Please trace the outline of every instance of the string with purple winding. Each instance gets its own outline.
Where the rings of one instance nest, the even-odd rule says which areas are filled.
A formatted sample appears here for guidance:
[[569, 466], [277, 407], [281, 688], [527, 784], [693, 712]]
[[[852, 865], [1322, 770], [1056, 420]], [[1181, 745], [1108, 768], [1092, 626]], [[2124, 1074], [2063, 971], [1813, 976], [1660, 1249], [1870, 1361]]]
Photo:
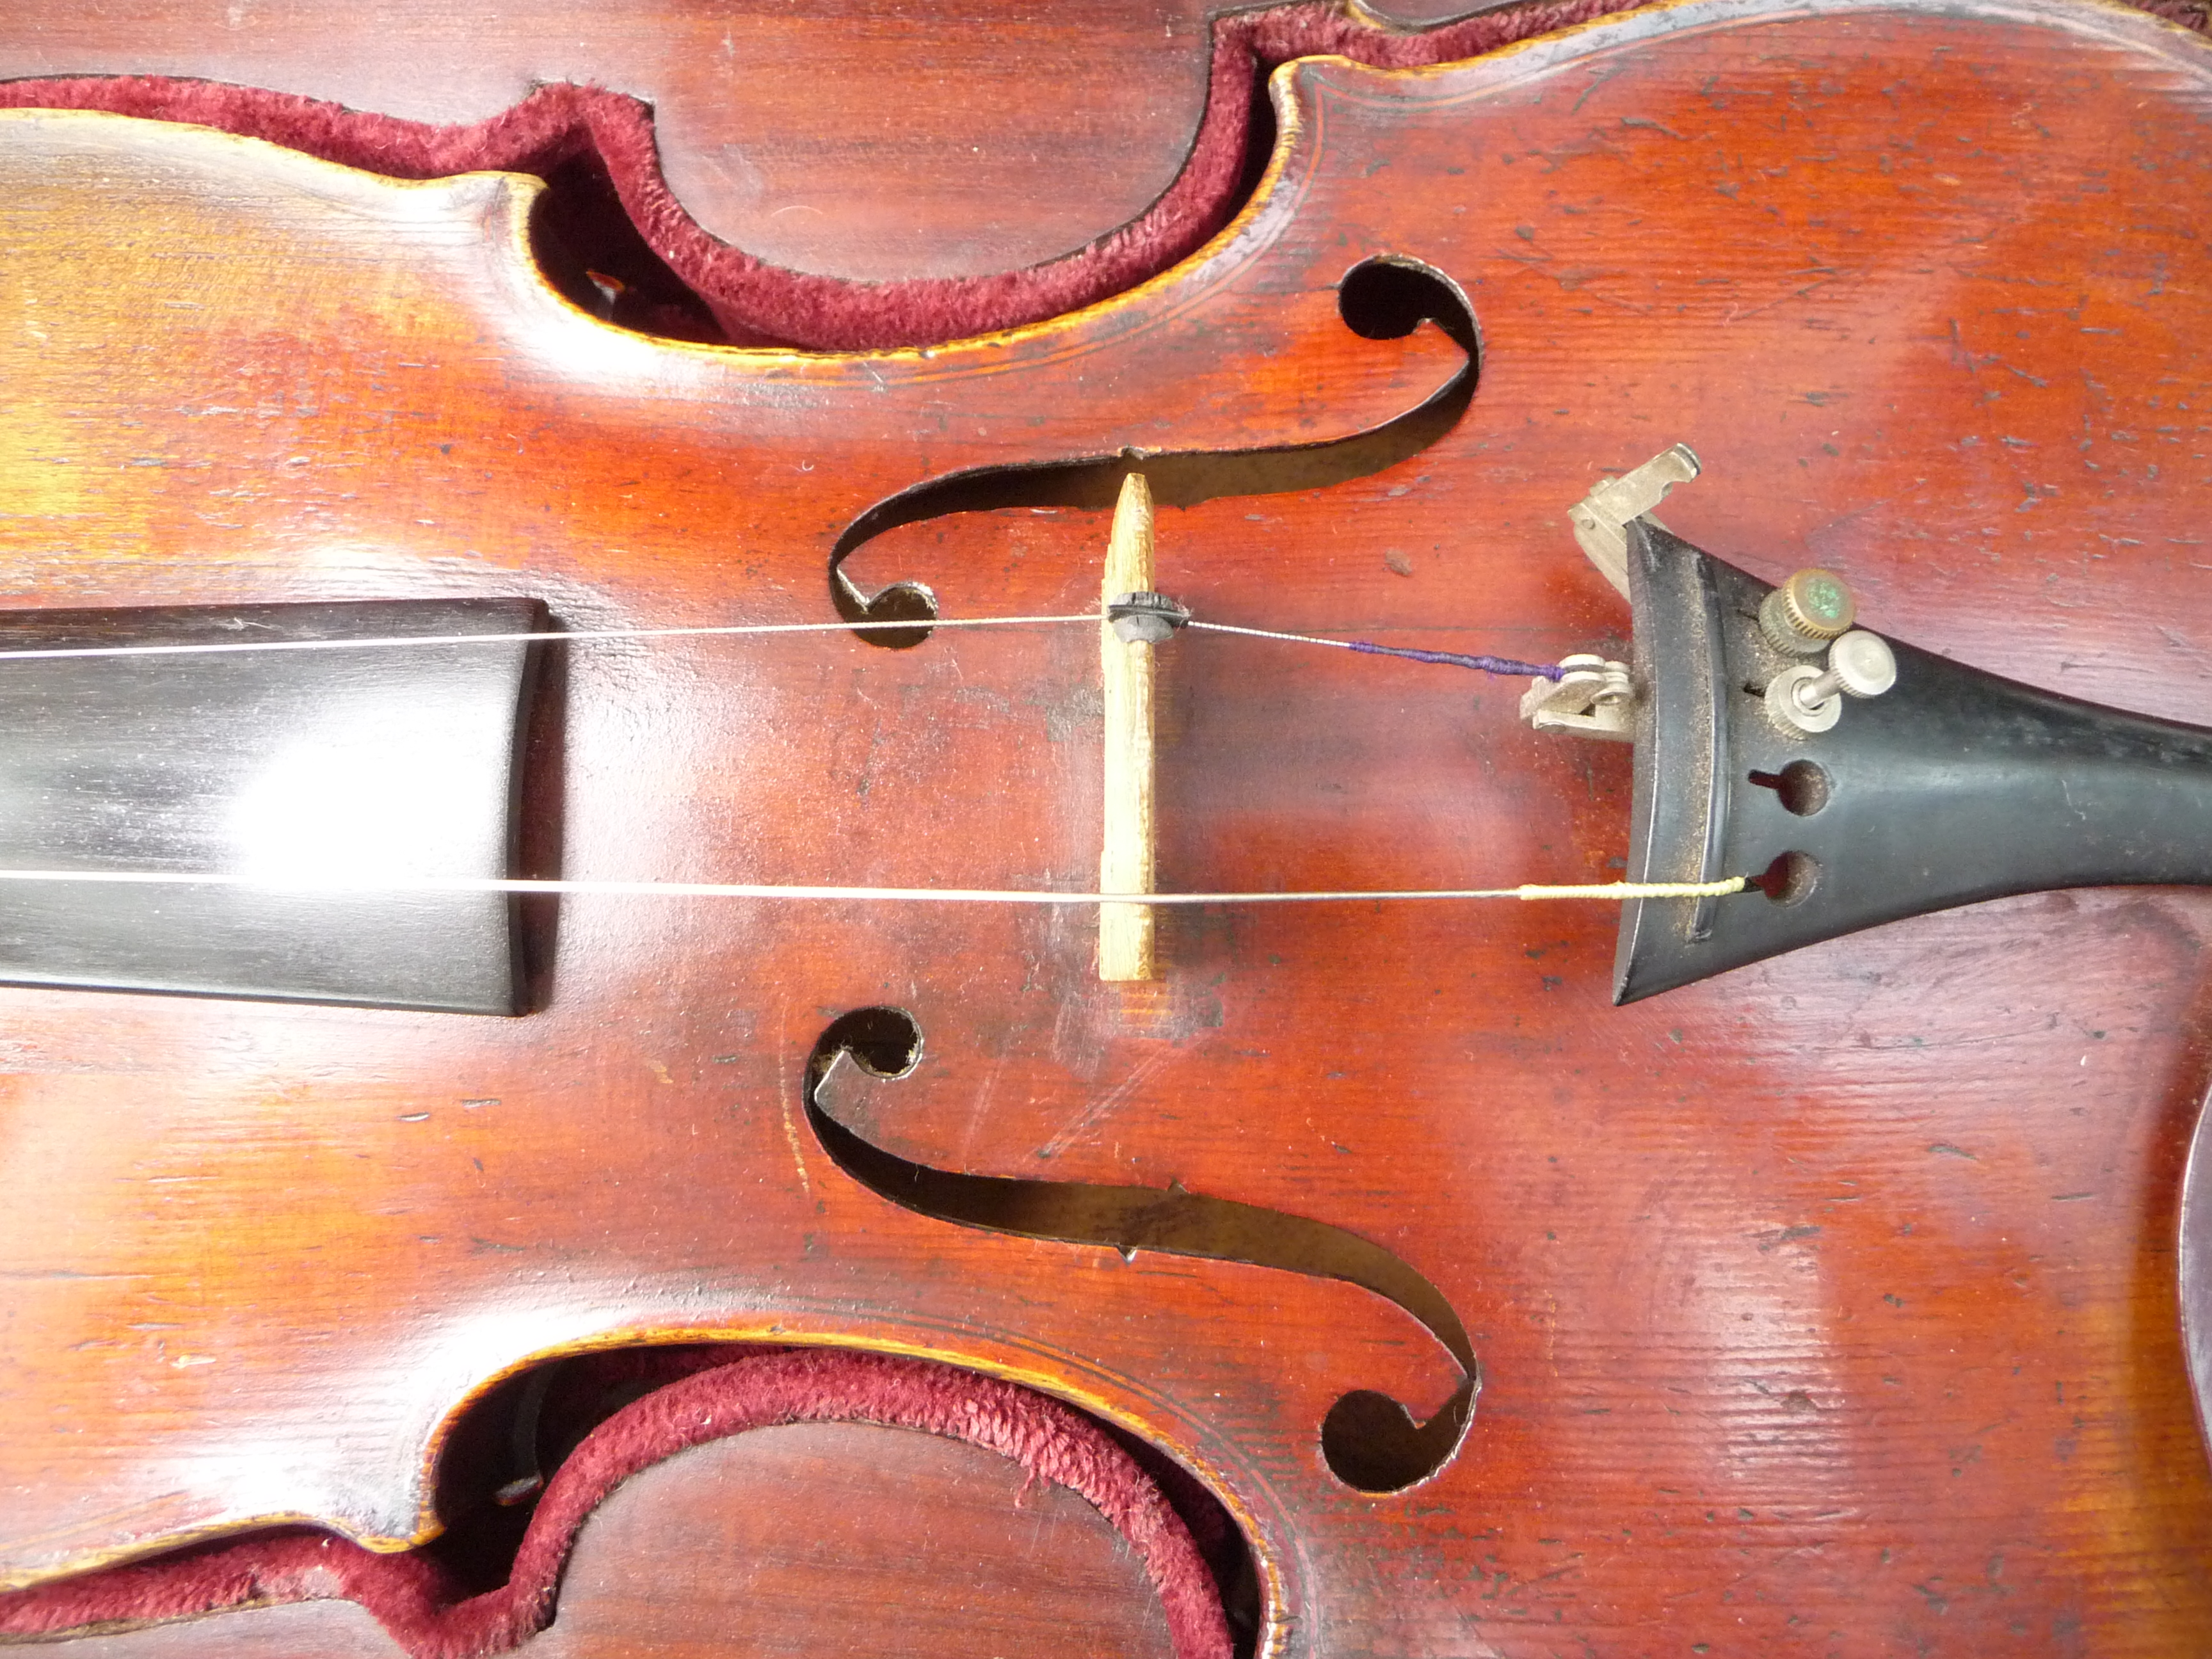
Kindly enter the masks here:
[[1343, 648], [1361, 653], [1383, 655], [1429, 663], [1462, 667], [1499, 676], [1543, 678], [1556, 682], [1563, 678], [1565, 670], [1559, 664], [1536, 664], [1501, 657], [1388, 646], [1364, 641], [1339, 640], [1308, 635], [1266, 630], [1190, 618], [1180, 624], [1191, 629]]

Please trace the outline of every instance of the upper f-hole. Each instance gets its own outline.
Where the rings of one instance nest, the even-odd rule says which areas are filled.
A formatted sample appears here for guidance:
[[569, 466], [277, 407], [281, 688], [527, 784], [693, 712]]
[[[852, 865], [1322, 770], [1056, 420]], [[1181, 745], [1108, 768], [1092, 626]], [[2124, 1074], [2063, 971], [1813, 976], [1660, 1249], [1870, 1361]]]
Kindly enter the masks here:
[[872, 539], [900, 527], [953, 515], [1027, 507], [1112, 513], [1126, 473], [1142, 470], [1157, 507], [1180, 509], [1217, 499], [1318, 489], [1373, 476], [1419, 454], [1453, 428], [1469, 405], [1480, 370], [1480, 330], [1462, 291], [1440, 272], [1412, 258], [1391, 254], [1360, 261], [1340, 279], [1337, 299], [1340, 319], [1352, 332], [1366, 339], [1401, 338], [1430, 320], [1467, 354], [1468, 367], [1426, 402], [1373, 428], [1316, 444], [1235, 450], [1126, 453], [1047, 464], [984, 468], [935, 478], [878, 503], [848, 526], [832, 549], [829, 571], [833, 603], [844, 621], [913, 624], [861, 630], [864, 641], [889, 648], [910, 648], [928, 638], [939, 615], [935, 596], [920, 582], [902, 580], [870, 592], [844, 568], [848, 558]]
[[1424, 320], [1433, 322], [1468, 355], [1471, 365], [1479, 365], [1480, 343], [1474, 312], [1462, 289], [1435, 268], [1406, 256], [1387, 255], [1367, 259], [1353, 266], [1339, 283], [1338, 309], [1347, 328], [1365, 339], [1391, 339], [1407, 337]]

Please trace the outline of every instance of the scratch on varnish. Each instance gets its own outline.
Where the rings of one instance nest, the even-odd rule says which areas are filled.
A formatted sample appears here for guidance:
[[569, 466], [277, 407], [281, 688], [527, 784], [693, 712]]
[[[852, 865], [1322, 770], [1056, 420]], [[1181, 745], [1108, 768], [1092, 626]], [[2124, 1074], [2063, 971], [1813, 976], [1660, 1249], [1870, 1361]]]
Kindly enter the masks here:
[[1037, 1149], [1040, 1159], [1056, 1157], [1069, 1146], [1087, 1137], [1100, 1122], [1117, 1111], [1138, 1089], [1164, 1066], [1172, 1050], [1160, 1048], [1136, 1063], [1120, 1083], [1091, 1103]]
[[[792, 1121], [792, 1071], [785, 1058], [785, 1043], [792, 1030], [792, 1000], [786, 995], [776, 1006], [776, 1101], [783, 1115], [783, 1145], [792, 1147], [792, 1168], [799, 1171], [799, 1190], [814, 1198], [814, 1185], [807, 1177], [807, 1148], [799, 1137], [799, 1125]], [[811, 1093], [811, 1077], [807, 1081], [807, 1093]]]
[[803, 1145], [792, 1116], [790, 1102], [787, 1092], [779, 1091], [781, 1100], [781, 1119], [785, 1137], [791, 1152], [802, 1190], [811, 1200], [811, 1184], [804, 1156]]
[[779, 1102], [784, 1134], [793, 1158], [803, 1194], [811, 1201], [812, 1194], [804, 1155], [803, 1143], [793, 1119], [791, 1105], [793, 1093], [786, 1059], [786, 1045], [783, 1040], [789, 1030], [789, 1004], [787, 996], [779, 1006], [777, 1025], [778, 1041], [773, 1045], [776, 1056], [777, 1077], [776, 1097]]
[[1857, 273], [1844, 271], [1829, 271], [1792, 290], [1757, 305], [1744, 308], [1732, 306], [1723, 321], [1724, 325], [1729, 325], [1762, 314], [1792, 301], [1801, 299], [1829, 283]]

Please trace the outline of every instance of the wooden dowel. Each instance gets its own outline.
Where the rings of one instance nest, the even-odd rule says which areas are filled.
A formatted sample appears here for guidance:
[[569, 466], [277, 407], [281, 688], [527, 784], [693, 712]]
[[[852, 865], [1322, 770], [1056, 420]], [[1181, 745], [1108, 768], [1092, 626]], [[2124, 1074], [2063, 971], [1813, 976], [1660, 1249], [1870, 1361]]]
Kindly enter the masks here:
[[[1103, 829], [1099, 882], [1101, 892], [1150, 893], [1155, 890], [1153, 668], [1151, 643], [1121, 641], [1108, 623], [1102, 625], [1102, 677], [1104, 730]], [[1126, 477], [1115, 514], [1104, 569], [1103, 599], [1107, 605], [1125, 593], [1152, 591], [1153, 585], [1153, 510], [1148, 484], [1140, 474]], [[1154, 909], [1149, 905], [1109, 904], [1100, 906], [1099, 975], [1106, 981], [1146, 981], [1154, 977]]]

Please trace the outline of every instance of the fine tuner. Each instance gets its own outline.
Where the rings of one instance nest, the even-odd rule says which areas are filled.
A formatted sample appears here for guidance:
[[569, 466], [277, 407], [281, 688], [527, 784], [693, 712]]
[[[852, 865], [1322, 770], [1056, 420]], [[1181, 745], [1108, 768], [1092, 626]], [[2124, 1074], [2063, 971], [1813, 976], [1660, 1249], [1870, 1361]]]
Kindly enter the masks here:
[[1825, 669], [1799, 664], [1780, 671], [1769, 684], [1765, 696], [1770, 710], [1778, 720], [1808, 733], [1831, 730], [1841, 716], [1844, 693], [1862, 699], [1882, 695], [1896, 684], [1895, 655], [1879, 635], [1856, 629], [1837, 638], [1830, 646]]
[[1706, 896], [1631, 900], [1624, 908], [1615, 958], [1615, 1000], [1630, 1001], [1783, 952], [1893, 920], [2005, 895], [2102, 884], [2202, 884], [2212, 881], [2212, 732], [2063, 697], [1891, 641], [1860, 627], [1852, 592], [1834, 571], [1809, 568], [1771, 587], [1673, 534], [1650, 514], [1673, 486], [1698, 476], [1697, 456], [1679, 444], [1621, 477], [1603, 483], [1569, 514], [1583, 551], [1631, 604], [1633, 663], [1583, 654], [1563, 659], [1561, 678], [1533, 684], [1522, 709], [1535, 727], [1633, 742], [1634, 784], [1628, 876], [1632, 882], [1692, 882], [1742, 871], [1771, 902], [1723, 904]]

